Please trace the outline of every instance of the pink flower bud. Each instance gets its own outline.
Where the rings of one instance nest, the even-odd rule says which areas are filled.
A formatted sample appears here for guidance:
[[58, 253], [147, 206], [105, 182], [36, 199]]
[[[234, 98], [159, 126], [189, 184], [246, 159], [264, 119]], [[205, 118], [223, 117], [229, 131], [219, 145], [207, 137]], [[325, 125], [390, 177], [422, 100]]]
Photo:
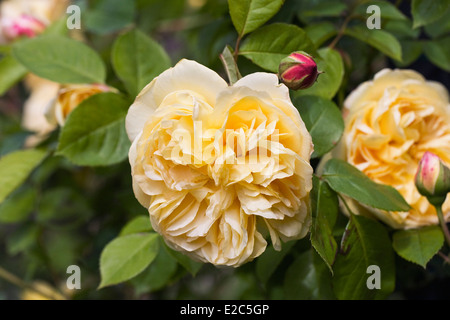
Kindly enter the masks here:
[[24, 36], [31, 38], [41, 33], [45, 30], [46, 26], [43, 22], [32, 16], [23, 14], [21, 16], [13, 20], [7, 19], [3, 22], [3, 30], [6, 37], [11, 40], [15, 39], [19, 37]]
[[438, 156], [430, 152], [426, 152], [421, 159], [415, 178], [415, 183], [418, 190], [422, 195], [426, 196], [432, 205], [441, 205], [445, 200], [447, 193], [450, 192], [450, 169], [446, 167]]
[[282, 60], [279, 66], [279, 76], [282, 82], [289, 88], [293, 90], [297, 90], [304, 89], [311, 87], [315, 82], [319, 74], [324, 73], [317, 70], [317, 65], [312, 56], [302, 51], [298, 51], [291, 54], [287, 57]]

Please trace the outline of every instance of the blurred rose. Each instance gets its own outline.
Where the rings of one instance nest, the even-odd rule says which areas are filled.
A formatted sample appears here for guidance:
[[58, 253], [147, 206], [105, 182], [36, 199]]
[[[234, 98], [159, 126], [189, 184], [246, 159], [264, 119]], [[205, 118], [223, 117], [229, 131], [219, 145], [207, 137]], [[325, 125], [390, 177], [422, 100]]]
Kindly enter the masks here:
[[27, 130], [36, 134], [29, 137], [26, 143], [26, 147], [33, 147], [44, 139], [52, 131], [59, 125], [63, 126], [69, 113], [84, 100], [93, 95], [98, 93], [117, 90], [101, 84], [63, 85], [29, 74], [25, 82], [31, 92], [29, 97], [24, 105], [22, 121], [22, 127]]
[[45, 115], [48, 122], [52, 125], [58, 124], [62, 127], [64, 125], [67, 117], [78, 105], [86, 99], [95, 94], [112, 91], [117, 91], [114, 89], [102, 84], [81, 84], [79, 85], [74, 84], [70, 85], [65, 85], [60, 87], [55, 98], [51, 101], [46, 110]]
[[41, 33], [53, 22], [60, 18], [65, 12], [70, 1], [66, 0], [5, 0], [0, 5], [0, 44], [8, 43], [22, 36], [33, 37]]
[[164, 72], [143, 89], [129, 110], [126, 120], [127, 133], [133, 142], [129, 153], [134, 191], [137, 198], [144, 207], [148, 208], [153, 228], [158, 231], [172, 248], [183, 252], [196, 259], [218, 265], [238, 266], [260, 255], [266, 249], [266, 242], [261, 232], [268, 229], [274, 248], [280, 249], [281, 242], [304, 237], [310, 227], [309, 195], [312, 185], [312, 169], [309, 163], [312, 146], [311, 138], [298, 112], [291, 103], [287, 86], [278, 83], [276, 74], [255, 73], [242, 78], [231, 87], [215, 72], [193, 61], [182, 60], [174, 67]]
[[[373, 81], [365, 82], [352, 92], [344, 103], [344, 116], [346, 127], [342, 141], [333, 152], [333, 156], [345, 159], [363, 172], [375, 182], [390, 185], [399, 191], [412, 208], [409, 212], [387, 212], [370, 208], [359, 208], [360, 210], [373, 214], [394, 228], [412, 228], [439, 223], [435, 208], [420, 194], [415, 186], [415, 174], [422, 156], [428, 151], [440, 157], [445, 164], [450, 164], [450, 108], [448, 92], [441, 84], [425, 80], [421, 75], [411, 70], [393, 70], [385, 69], [376, 74]], [[450, 217], [450, 198], [448, 194], [443, 207], [444, 215], [448, 221]], [[354, 208], [357, 203], [351, 203]]]

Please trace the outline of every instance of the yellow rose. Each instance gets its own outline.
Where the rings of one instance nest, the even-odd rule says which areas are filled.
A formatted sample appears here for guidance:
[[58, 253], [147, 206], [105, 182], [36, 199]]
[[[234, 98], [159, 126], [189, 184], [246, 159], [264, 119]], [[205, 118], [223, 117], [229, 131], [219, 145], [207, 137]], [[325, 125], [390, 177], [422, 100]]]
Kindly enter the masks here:
[[114, 89], [102, 84], [74, 84], [70, 85], [64, 85], [60, 87], [55, 98], [49, 104], [45, 113], [48, 122], [53, 125], [58, 124], [64, 126], [67, 116], [82, 102], [86, 99], [95, 94], [112, 91], [117, 91]]
[[65, 12], [70, 1], [66, 0], [5, 0], [0, 5], [0, 44], [8, 43], [21, 36], [33, 37], [41, 33], [53, 22], [60, 18]]
[[[412, 208], [409, 212], [390, 212], [362, 207], [353, 202], [351, 206], [357, 210], [374, 215], [394, 228], [413, 228], [439, 223], [435, 209], [416, 189], [414, 179], [420, 160], [426, 151], [436, 154], [448, 165], [450, 164], [450, 108], [448, 92], [441, 84], [425, 80], [420, 74], [411, 70], [396, 70], [384, 69], [375, 75], [373, 81], [364, 82], [345, 99], [343, 112], [346, 128], [340, 143], [333, 152], [333, 156], [344, 159], [359, 169], [375, 182], [392, 186], [400, 192]], [[443, 207], [444, 215], [448, 221], [450, 217], [450, 198], [448, 194]]]
[[134, 192], [140, 203], [149, 210], [151, 222], [154, 229], [161, 234], [169, 246], [201, 261], [219, 265], [238, 266], [260, 255], [265, 249], [267, 244], [262, 234], [264, 230], [269, 232], [274, 247], [280, 250], [281, 242], [304, 237], [308, 232], [311, 220], [309, 205], [309, 193], [312, 187], [312, 169], [309, 163], [312, 146], [311, 138], [298, 112], [291, 103], [287, 86], [278, 83], [276, 74], [256, 73], [247, 76], [230, 86], [215, 72], [193, 61], [182, 60], [174, 67], [164, 72], [144, 88], [130, 108], [126, 120], [126, 129], [132, 144], [129, 154]]

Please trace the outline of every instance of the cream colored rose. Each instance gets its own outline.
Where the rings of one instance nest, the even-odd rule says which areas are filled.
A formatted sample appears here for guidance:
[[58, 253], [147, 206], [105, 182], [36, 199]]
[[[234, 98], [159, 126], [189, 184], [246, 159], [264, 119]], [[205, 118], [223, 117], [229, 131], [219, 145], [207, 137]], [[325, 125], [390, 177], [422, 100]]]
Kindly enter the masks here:
[[[352, 203], [354, 209], [373, 214], [383, 221], [395, 228], [414, 228], [438, 223], [438, 218], [435, 210], [425, 197], [421, 196], [415, 187], [414, 178], [420, 160], [426, 151], [436, 154], [448, 165], [450, 164], [450, 107], [448, 93], [444, 87], [438, 83], [425, 80], [420, 74], [411, 70], [396, 70], [384, 69], [375, 75], [374, 80], [362, 84], [350, 94], [344, 103], [345, 132], [339, 145], [333, 152], [333, 156], [345, 159], [364, 173], [375, 182], [390, 185], [399, 191], [412, 208], [409, 212], [389, 212], [367, 208], [357, 208], [356, 203]], [[443, 209], [445, 219], [450, 220], [450, 196], [447, 196]]]
[[55, 125], [64, 126], [67, 117], [78, 105], [86, 99], [95, 94], [117, 90], [102, 84], [73, 84], [71, 85], [64, 85], [60, 87], [56, 95], [48, 105], [45, 113], [48, 123]]
[[5, 0], [0, 5], [0, 44], [8, 43], [21, 36], [32, 37], [41, 33], [53, 22], [60, 18], [65, 12], [70, 2], [69, 0]]
[[143, 89], [129, 110], [126, 120], [126, 128], [132, 144], [129, 154], [134, 192], [141, 204], [149, 210], [152, 225], [172, 248], [183, 252], [195, 259], [217, 265], [238, 266], [260, 255], [265, 249], [267, 244], [262, 234], [268, 230], [274, 247], [280, 250], [281, 242], [304, 237], [310, 228], [309, 193], [312, 187], [312, 170], [309, 161], [312, 150], [312, 141], [298, 112], [291, 103], [287, 86], [278, 83], [276, 74], [256, 73], [247, 76], [230, 86], [215, 72], [193, 61], [182, 60], [174, 67], [164, 72]]

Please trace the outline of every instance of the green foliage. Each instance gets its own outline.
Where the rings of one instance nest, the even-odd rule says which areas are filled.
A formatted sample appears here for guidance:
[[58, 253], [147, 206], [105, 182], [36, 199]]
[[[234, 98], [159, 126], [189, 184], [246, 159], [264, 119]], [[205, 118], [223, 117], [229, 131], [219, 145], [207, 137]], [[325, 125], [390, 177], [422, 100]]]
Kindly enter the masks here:
[[125, 129], [125, 118], [129, 104], [126, 99], [119, 95], [114, 93], [103, 93], [92, 96], [80, 104], [69, 116], [60, 136], [57, 154], [65, 156], [74, 163], [80, 165], [88, 165], [93, 166], [114, 164], [124, 160], [127, 156], [130, 145]]
[[156, 42], [139, 30], [132, 30], [118, 37], [114, 44], [112, 51], [112, 63], [117, 75], [124, 83], [127, 90], [131, 96], [137, 96], [139, 92], [159, 74], [171, 66], [170, 59], [162, 47]]
[[234, 25], [239, 35], [242, 36], [251, 32], [262, 26], [266, 22], [274, 15], [275, 15], [282, 5], [285, 0], [228, 0], [230, 11], [230, 15]]
[[117, 238], [110, 242], [103, 251], [100, 260], [101, 282], [99, 288], [119, 283], [132, 278], [143, 271], [155, 258], [159, 250], [159, 244], [158, 235], [153, 232], [148, 234], [132, 234]]
[[396, 231], [393, 235], [393, 248], [398, 254], [398, 255], [407, 260], [418, 264], [425, 268], [430, 259], [440, 250], [444, 243], [444, 237], [441, 229], [436, 226], [431, 226], [418, 229], [404, 230]]
[[24, 182], [28, 176], [41, 162], [47, 155], [47, 152], [41, 150], [37, 150], [29, 149], [31, 150], [18, 151], [11, 153], [0, 158], [0, 183], [1, 187], [0, 192], [0, 203], [2, 203], [8, 195]]
[[390, 186], [375, 183], [371, 180], [363, 173], [345, 161], [336, 159], [330, 159], [325, 165], [322, 177], [330, 186], [335, 191], [348, 196], [363, 204], [376, 208], [389, 211], [408, 211], [410, 207], [397, 190]]
[[308, 130], [312, 137], [314, 148], [312, 156], [314, 158], [322, 156], [336, 146], [340, 139], [344, 130], [344, 122], [342, 118], [341, 113], [337, 106], [332, 101], [316, 96], [301, 96], [294, 99], [294, 103], [297, 107]]
[[[395, 271], [394, 254], [387, 231], [380, 223], [361, 216], [352, 215], [343, 236], [340, 249], [333, 267], [334, 272], [333, 283], [333, 288], [336, 295], [339, 299], [349, 300], [360, 299], [384, 299], [395, 289]], [[368, 268], [373, 265], [378, 266], [381, 272], [380, 279], [380, 287], [376, 290], [368, 288], [367, 283], [369, 277]]]
[[106, 76], [106, 70], [103, 62], [95, 51], [78, 41], [58, 36], [49, 35], [18, 42], [13, 47], [13, 56], [30, 71], [39, 76], [60, 83], [103, 83]]
[[2, 75], [0, 79], [0, 96], [2, 95], [12, 87], [16, 83], [26, 74], [26, 69], [11, 56], [7, 56], [0, 60], [0, 74]]
[[272, 72], [277, 73], [280, 62], [286, 56], [295, 51], [303, 51], [311, 53], [315, 52], [314, 46], [310, 39], [307, 36], [304, 30], [294, 25], [276, 23], [261, 28], [249, 35], [241, 47], [239, 54], [244, 56], [252, 61], [257, 65]]
[[[399, 7], [400, 1], [285, 0], [132, 0], [77, 0], [82, 10], [82, 30], [67, 30], [65, 17], [56, 20], [40, 35], [30, 38], [22, 37], [0, 47], [0, 239], [4, 244], [0, 250], [1, 265], [27, 282], [42, 279], [56, 287], [65, 282], [67, 266], [75, 264], [82, 268], [82, 290], [63, 293], [74, 299], [378, 299], [405, 297], [436, 281], [448, 280], [448, 266], [438, 259], [447, 259], [448, 249], [441, 230], [436, 226], [404, 230], [396, 230], [362, 215], [368, 209], [402, 212], [412, 209], [394, 187], [375, 183], [355, 167], [341, 160], [328, 158], [344, 132], [343, 101], [357, 85], [372, 78], [375, 72], [389, 65], [406, 68], [415, 62], [435, 65], [437, 70], [450, 71], [450, 2], [443, 0], [430, 1], [412, 0], [410, 13]], [[182, 58], [194, 59], [228, 78], [230, 85], [252, 72], [277, 72], [280, 61], [294, 51], [305, 51], [313, 56], [321, 73], [313, 87], [289, 93], [311, 136], [314, 146], [311, 163], [316, 172], [310, 194], [311, 225], [308, 236], [300, 240], [286, 242], [278, 252], [269, 244], [263, 254], [239, 268], [219, 268], [197, 261], [175, 250], [152, 227], [148, 212], [135, 198], [127, 156], [131, 145], [125, 130], [125, 118], [132, 101], [147, 84]], [[22, 128], [23, 104], [34, 92], [23, 79], [30, 73], [63, 85], [100, 83], [118, 89], [88, 97], [71, 111], [63, 127], [37, 135]], [[367, 9], [371, 4], [381, 8], [381, 30], [371, 30], [366, 27]], [[368, 288], [371, 265], [381, 268], [380, 289]], [[0, 298], [16, 297], [18, 291], [7, 286], [4, 292], [3, 283]], [[51, 102], [49, 97], [40, 101], [42, 109]], [[347, 199], [357, 202], [348, 212]], [[270, 236], [261, 230], [268, 241]]]
[[335, 260], [338, 247], [333, 235], [333, 229], [337, 219], [338, 211], [338, 198], [336, 194], [326, 183], [315, 176], [313, 178], [313, 189], [311, 195], [311, 201], [313, 220], [310, 237], [311, 241], [311, 244], [333, 273], [332, 266]]

